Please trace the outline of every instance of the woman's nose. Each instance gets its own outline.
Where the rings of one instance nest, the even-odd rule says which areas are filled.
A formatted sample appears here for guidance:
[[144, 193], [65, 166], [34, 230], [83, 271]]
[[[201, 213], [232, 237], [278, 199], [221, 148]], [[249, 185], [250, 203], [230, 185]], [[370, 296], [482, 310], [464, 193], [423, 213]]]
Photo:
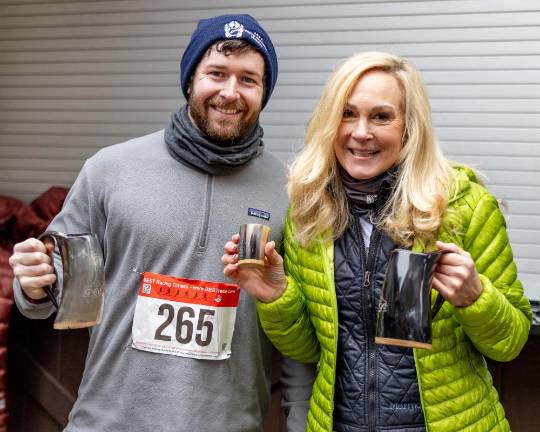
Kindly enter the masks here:
[[353, 130], [351, 135], [355, 140], [362, 141], [368, 140], [374, 138], [370, 130], [369, 123], [366, 119], [360, 118], [356, 123]]

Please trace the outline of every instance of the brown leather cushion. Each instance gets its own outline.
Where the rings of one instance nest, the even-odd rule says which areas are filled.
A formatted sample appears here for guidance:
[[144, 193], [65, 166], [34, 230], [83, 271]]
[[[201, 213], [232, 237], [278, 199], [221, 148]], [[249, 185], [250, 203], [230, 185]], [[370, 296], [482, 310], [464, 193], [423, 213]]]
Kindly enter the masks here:
[[15, 244], [28, 238], [38, 236], [47, 226], [56, 214], [60, 211], [68, 191], [68, 188], [58, 187], [53, 187], [42, 194], [29, 204], [23, 202], [15, 198], [6, 196], [0, 196], [0, 297], [11, 300], [12, 296], [12, 281], [13, 275], [8, 260], [12, 253], [12, 249]]

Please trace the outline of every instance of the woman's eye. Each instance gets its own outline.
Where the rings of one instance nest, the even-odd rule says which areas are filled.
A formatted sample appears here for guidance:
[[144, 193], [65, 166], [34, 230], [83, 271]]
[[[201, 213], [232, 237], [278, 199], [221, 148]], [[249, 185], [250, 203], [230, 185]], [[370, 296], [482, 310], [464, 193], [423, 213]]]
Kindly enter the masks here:
[[355, 114], [352, 110], [348, 109], [345, 109], [342, 116], [344, 119], [353, 118]]
[[374, 120], [380, 122], [387, 122], [391, 120], [392, 119], [392, 115], [389, 113], [378, 113], [373, 116], [373, 118]]

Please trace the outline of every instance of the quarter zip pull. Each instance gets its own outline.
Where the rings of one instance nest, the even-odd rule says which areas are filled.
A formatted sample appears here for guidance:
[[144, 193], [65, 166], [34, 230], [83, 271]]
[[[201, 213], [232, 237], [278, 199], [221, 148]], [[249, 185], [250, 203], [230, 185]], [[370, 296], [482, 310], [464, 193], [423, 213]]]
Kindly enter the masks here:
[[368, 269], [366, 272], [365, 270], [363, 286], [365, 287], [369, 287], [370, 285], [370, 277], [371, 273]]
[[199, 238], [197, 250], [198, 253], [204, 253], [206, 250], [208, 239], [209, 224], [212, 202], [213, 198], [214, 182], [215, 176], [208, 174], [206, 184], [206, 191], [203, 221]]

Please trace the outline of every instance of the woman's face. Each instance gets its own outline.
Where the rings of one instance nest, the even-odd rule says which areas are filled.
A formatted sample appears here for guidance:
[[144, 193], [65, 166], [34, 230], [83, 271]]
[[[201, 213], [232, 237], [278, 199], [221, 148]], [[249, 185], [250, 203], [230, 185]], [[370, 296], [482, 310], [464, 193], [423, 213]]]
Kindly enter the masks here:
[[386, 72], [374, 70], [366, 73], [357, 82], [344, 108], [341, 122], [334, 145], [334, 151], [337, 159], [343, 168], [354, 178], [358, 180], [370, 179], [381, 174], [393, 166], [397, 161], [399, 155], [404, 128], [404, 119], [402, 105], [402, 93], [397, 80], [392, 74]]

